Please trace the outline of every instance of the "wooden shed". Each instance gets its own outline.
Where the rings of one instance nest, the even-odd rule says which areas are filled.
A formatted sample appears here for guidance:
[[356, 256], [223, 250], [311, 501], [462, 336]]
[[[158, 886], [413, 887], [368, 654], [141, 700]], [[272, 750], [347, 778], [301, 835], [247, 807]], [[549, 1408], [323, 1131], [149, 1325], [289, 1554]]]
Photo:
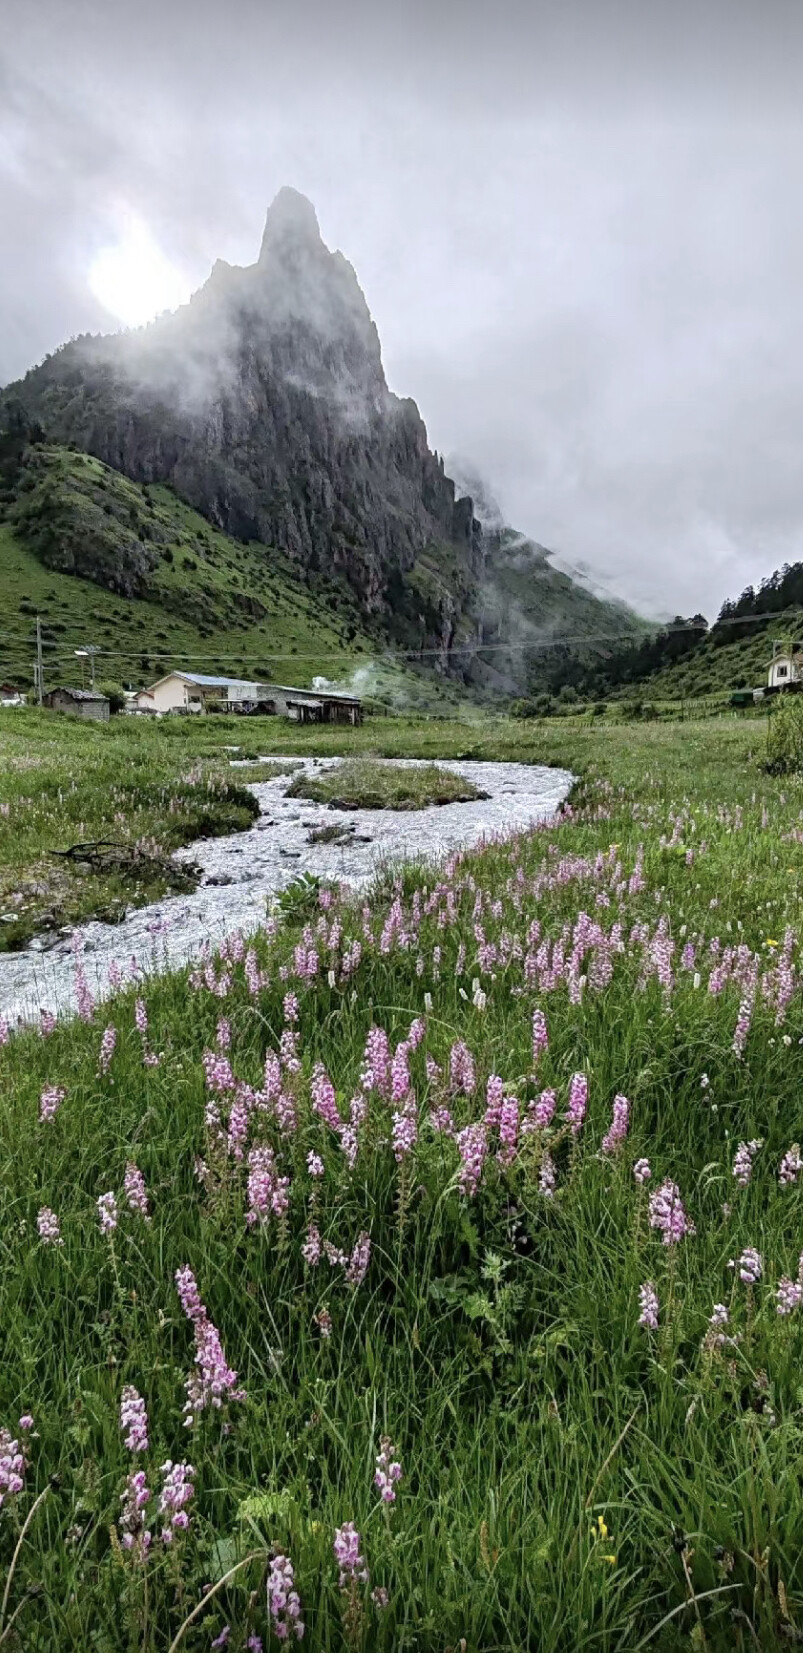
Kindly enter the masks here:
[[43, 697], [43, 704], [51, 709], [72, 714], [85, 719], [99, 721], [108, 721], [110, 713], [110, 703], [107, 697], [98, 691], [62, 686], [46, 692]]

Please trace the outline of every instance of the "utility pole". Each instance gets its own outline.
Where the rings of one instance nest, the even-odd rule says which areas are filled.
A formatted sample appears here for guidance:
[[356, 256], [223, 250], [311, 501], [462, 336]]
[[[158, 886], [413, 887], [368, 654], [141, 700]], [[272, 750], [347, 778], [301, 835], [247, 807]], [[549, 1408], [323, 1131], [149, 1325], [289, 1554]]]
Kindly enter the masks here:
[[83, 684], [84, 659], [89, 658], [90, 662], [91, 682], [91, 687], [94, 691], [95, 685], [95, 656], [100, 650], [99, 646], [95, 645], [86, 645], [84, 648], [73, 651], [77, 657], [81, 658], [82, 664], [82, 682]]
[[41, 627], [40, 617], [37, 614], [36, 623], [37, 660], [35, 669], [37, 700], [38, 704], [41, 708], [43, 701], [43, 663], [42, 650]]

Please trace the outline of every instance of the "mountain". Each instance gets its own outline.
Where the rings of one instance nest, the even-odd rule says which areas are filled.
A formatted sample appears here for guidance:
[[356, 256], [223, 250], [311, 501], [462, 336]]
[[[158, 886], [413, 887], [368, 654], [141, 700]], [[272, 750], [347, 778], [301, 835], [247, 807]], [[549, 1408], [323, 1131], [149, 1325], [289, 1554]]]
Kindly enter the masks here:
[[8, 442], [0, 437], [0, 681], [31, 689], [37, 614], [42, 631], [46, 685], [82, 682], [82, 663], [74, 650], [93, 645], [99, 681], [139, 685], [177, 664], [193, 670], [308, 685], [317, 673], [359, 685], [359, 691], [376, 702], [425, 711], [458, 704], [459, 687], [394, 660], [344, 580], [321, 574], [309, 590], [286, 555], [255, 541], [245, 545], [225, 535], [163, 485], [140, 486], [90, 455], [41, 441], [22, 443], [15, 464], [9, 464]]
[[[503, 524], [482, 531], [470, 495], [460, 496], [436, 453], [432, 453], [416, 403], [395, 397], [385, 380], [379, 337], [352, 265], [323, 244], [312, 204], [292, 189], [281, 189], [268, 212], [259, 258], [246, 269], [217, 262], [208, 280], [185, 306], [136, 331], [73, 340], [5, 391], [6, 406], [19, 418], [39, 424], [50, 444], [74, 446], [141, 486], [166, 485], [217, 529], [246, 544], [255, 542], [282, 556], [311, 589], [325, 576], [347, 584], [365, 620], [379, 624], [388, 638], [438, 667], [494, 688], [516, 689], [524, 678], [518, 637], [523, 626], [530, 640], [565, 620], [565, 601], [582, 588], [548, 566], [548, 555], [536, 546], [527, 567], [519, 544], [513, 551]], [[136, 598], [148, 588], [156, 550], [132, 522], [120, 537], [119, 559], [93, 559], [79, 532], [72, 536], [72, 572]], [[486, 618], [493, 636], [509, 623], [516, 626], [514, 650], [504, 662], [459, 651], [485, 639]], [[590, 628], [611, 627], [608, 605], [583, 592]], [[638, 623], [621, 607], [616, 617], [624, 635]], [[548, 595], [553, 613], [541, 613]]]
[[608, 652], [640, 639], [648, 626], [619, 600], [594, 589], [585, 578], [555, 566], [552, 551], [507, 524], [502, 509], [482, 475], [465, 458], [450, 458], [449, 466], [459, 488], [470, 494], [482, 532], [483, 566], [472, 595], [479, 645], [471, 665], [473, 682], [505, 693], [529, 696], [554, 691], [573, 679], [572, 671], [602, 664]]

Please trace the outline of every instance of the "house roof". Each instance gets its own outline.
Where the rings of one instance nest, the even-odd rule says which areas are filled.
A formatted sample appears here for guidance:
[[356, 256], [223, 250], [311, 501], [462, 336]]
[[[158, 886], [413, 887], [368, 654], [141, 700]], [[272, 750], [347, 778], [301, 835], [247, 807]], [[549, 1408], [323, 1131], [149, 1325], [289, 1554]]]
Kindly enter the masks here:
[[98, 691], [78, 688], [69, 685], [58, 685], [47, 691], [45, 698], [56, 693], [64, 694], [76, 700], [83, 701], [106, 701], [108, 697]]
[[253, 680], [246, 680], [221, 676], [215, 676], [193, 673], [182, 673], [174, 674], [181, 676], [188, 681], [198, 686], [205, 687], [240, 687], [245, 688], [258, 686]]
[[150, 693], [157, 687], [171, 678], [175, 678], [198, 687], [223, 688], [248, 688], [260, 691], [260, 695], [273, 689], [289, 696], [294, 696], [317, 705], [327, 701], [342, 701], [349, 704], [359, 704], [359, 698], [342, 692], [313, 690], [300, 687], [267, 682], [195, 673], [177, 669], [166, 674], [149, 688], [140, 692]]
[[294, 696], [319, 704], [329, 701], [341, 701], [351, 704], [359, 704], [359, 697], [338, 691], [310, 689], [273, 683], [265, 683], [258, 686], [265, 689], [276, 689], [289, 696]]
[[221, 676], [215, 676], [188, 672], [176, 669], [167, 673], [148, 688], [140, 692], [150, 693], [154, 689], [171, 678], [177, 678], [198, 687], [213, 687], [222, 688], [226, 687], [257, 688], [256, 683], [252, 680], [245, 680]]

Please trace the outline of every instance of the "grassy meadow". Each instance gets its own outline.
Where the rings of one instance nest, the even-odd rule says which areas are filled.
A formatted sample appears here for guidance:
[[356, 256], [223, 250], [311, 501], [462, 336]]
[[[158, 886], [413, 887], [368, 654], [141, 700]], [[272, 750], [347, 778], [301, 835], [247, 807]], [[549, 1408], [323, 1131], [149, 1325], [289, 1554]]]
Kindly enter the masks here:
[[310, 799], [334, 809], [360, 809], [408, 811], [452, 803], [474, 801], [483, 795], [473, 783], [438, 765], [387, 764], [381, 760], [363, 757], [347, 761], [321, 774], [301, 773], [289, 782], [287, 796]]
[[[766, 774], [763, 725], [735, 720], [640, 726], [566, 719], [541, 724], [369, 722], [361, 731], [185, 723], [74, 731], [70, 763], [89, 803], [102, 754], [174, 782], [183, 764], [221, 765], [223, 743], [246, 742], [254, 754], [310, 751], [564, 763], [580, 780], [559, 820], [433, 867], [388, 874], [366, 898], [315, 886], [277, 910], [260, 933], [173, 975], [136, 981], [97, 1007], [84, 987], [77, 1019], [10, 1036], [0, 1047], [0, 1329], [1, 1643], [32, 1650], [265, 1650], [299, 1634], [310, 1649], [473, 1653], [778, 1648], [803, 1637], [803, 1283], [803, 1085], [799, 941], [803, 808], [801, 779]], [[55, 774], [43, 721], [24, 716], [30, 761]], [[35, 775], [16, 768], [11, 782], [33, 795]]]

